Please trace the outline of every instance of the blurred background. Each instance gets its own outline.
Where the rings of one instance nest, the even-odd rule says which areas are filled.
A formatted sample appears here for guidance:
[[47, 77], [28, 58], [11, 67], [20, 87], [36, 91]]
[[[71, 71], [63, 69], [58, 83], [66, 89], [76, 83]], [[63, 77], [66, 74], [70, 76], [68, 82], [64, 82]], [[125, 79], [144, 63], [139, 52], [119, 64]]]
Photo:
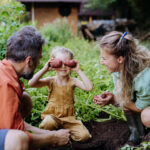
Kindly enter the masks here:
[[[150, 23], [150, 10], [149, 8], [150, 4], [150, 0], [93, 0], [16, 0], [24, 5], [24, 9], [26, 13], [26, 21], [36, 22], [36, 26], [39, 28], [45, 25], [45, 24], [54, 22], [57, 19], [61, 19], [66, 18], [71, 29], [73, 34], [77, 35], [80, 31], [84, 38], [91, 40], [95, 40], [99, 37], [103, 35], [107, 32], [114, 30], [122, 31], [122, 32], [126, 31], [141, 39], [144, 40], [148, 39], [150, 35], [149, 31]], [[13, 3], [14, 0], [1, 0], [0, 5], [9, 3]]]

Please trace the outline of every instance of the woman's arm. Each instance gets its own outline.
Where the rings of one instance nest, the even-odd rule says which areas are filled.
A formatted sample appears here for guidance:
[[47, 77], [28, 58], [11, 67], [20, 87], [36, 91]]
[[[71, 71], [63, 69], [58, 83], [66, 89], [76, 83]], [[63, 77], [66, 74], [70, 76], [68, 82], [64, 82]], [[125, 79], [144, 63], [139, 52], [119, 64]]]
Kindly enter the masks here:
[[80, 76], [81, 80], [77, 79], [78, 78], [73, 78], [73, 80], [74, 86], [75, 86], [83, 90], [87, 91], [91, 91], [93, 88], [93, 84], [91, 82], [83, 72], [81, 71], [79, 63], [76, 61], [77, 64], [75, 68], [71, 70], [73, 70], [76, 71], [79, 76]]
[[137, 113], [141, 112], [141, 110], [137, 108], [135, 103], [131, 101], [129, 101], [125, 106], [125, 108], [135, 112], [139, 112]]

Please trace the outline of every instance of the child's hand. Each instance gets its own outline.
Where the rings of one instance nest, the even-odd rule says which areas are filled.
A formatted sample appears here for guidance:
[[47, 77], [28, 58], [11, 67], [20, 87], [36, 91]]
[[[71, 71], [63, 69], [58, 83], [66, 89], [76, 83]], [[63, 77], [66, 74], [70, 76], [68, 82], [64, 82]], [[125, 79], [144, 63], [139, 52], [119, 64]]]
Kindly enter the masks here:
[[49, 71], [54, 70], [51, 66], [51, 64], [50, 66], [51, 60], [50, 60], [44, 65], [43, 69], [46, 71]]
[[76, 60], [74, 60], [76, 64], [77, 65], [73, 68], [71, 68], [71, 71], [76, 71], [76, 72], [80, 70], [80, 65], [78, 61]]
[[94, 96], [93, 101], [94, 103], [100, 105], [101, 107], [106, 105], [110, 103], [111, 100], [113, 100], [113, 94], [110, 92], [104, 92], [103, 94], [99, 95], [95, 96], [97, 95]]

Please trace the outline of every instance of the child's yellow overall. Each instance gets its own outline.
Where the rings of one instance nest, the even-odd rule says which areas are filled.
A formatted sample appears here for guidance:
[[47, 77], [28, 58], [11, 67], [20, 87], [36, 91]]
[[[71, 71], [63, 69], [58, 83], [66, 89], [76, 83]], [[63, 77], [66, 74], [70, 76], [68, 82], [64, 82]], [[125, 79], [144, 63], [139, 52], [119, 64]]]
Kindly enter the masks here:
[[40, 129], [41, 128], [49, 130], [52, 130], [60, 128], [69, 129], [71, 132], [71, 138], [76, 141], [84, 141], [88, 140], [91, 136], [89, 132], [80, 120], [76, 120], [74, 112], [74, 90], [72, 86], [71, 85], [71, 81], [69, 80], [68, 84], [65, 86], [58, 86], [56, 82], [56, 80], [53, 81], [51, 91], [48, 98], [48, 103], [46, 107], [41, 116], [43, 120], [40, 125]]

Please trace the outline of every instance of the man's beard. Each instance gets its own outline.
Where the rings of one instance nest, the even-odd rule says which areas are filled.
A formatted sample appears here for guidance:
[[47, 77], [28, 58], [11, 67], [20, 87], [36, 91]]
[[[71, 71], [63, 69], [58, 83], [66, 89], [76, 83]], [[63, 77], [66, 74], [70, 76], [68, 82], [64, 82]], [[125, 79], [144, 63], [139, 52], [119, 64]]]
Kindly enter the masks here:
[[35, 72], [24, 72], [23, 77], [22, 75], [23, 78], [28, 80], [32, 78], [34, 73]]

